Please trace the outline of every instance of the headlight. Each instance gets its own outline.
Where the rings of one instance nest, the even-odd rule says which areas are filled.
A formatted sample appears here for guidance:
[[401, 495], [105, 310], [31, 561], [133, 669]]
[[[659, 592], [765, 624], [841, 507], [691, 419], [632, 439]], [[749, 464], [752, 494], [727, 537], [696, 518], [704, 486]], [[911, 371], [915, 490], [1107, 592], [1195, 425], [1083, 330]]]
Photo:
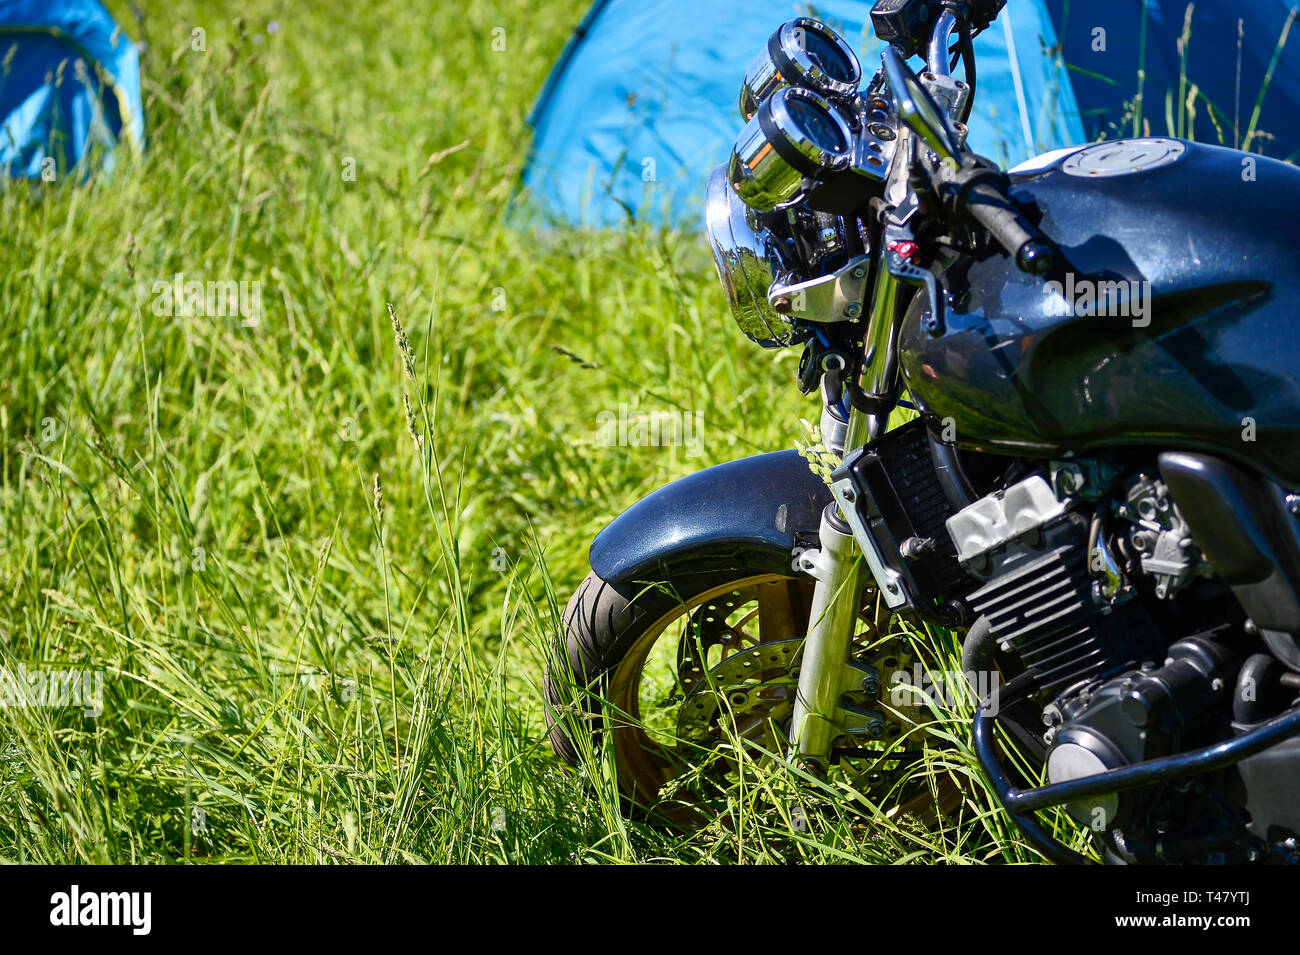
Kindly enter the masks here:
[[804, 180], [819, 181], [850, 167], [855, 139], [848, 123], [832, 104], [817, 93], [801, 87], [787, 87], [778, 90], [763, 102], [737, 138], [730, 161], [729, 173], [731, 185], [745, 203], [760, 211], [768, 211], [801, 199], [805, 191]]
[[837, 33], [816, 19], [801, 17], [783, 24], [771, 35], [765, 48], [753, 61], [746, 73], [739, 101], [741, 113], [746, 122], [753, 117], [761, 104], [779, 89], [790, 86], [805, 87], [832, 99], [853, 94], [861, 81], [861, 68], [851, 48]]
[[768, 302], [767, 294], [774, 281], [770, 257], [777, 254], [770, 237], [757, 221], [757, 213], [740, 201], [730, 186], [727, 163], [715, 168], [710, 178], [707, 202], [707, 228], [714, 259], [734, 317], [747, 337], [764, 347], [778, 347], [793, 344], [801, 338], [793, 322], [777, 313]]

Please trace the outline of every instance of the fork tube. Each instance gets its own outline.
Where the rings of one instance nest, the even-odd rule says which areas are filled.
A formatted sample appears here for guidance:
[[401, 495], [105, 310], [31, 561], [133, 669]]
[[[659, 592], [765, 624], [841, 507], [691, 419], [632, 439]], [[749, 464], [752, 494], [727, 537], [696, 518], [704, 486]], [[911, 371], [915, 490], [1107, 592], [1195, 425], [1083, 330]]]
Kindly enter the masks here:
[[[815, 556], [801, 555], [802, 569], [816, 576], [792, 722], [793, 755], [804, 764], [825, 768], [835, 736], [839, 735], [839, 702], [843, 692], [864, 580], [862, 555], [849, 527], [833, 503], [823, 513], [819, 531], [820, 547]], [[875, 406], [872, 413], [852, 408], [844, 438], [844, 449], [850, 451], [880, 436], [886, 430], [888, 418], [897, 396], [897, 351], [898, 283], [881, 262], [878, 267], [867, 334], [860, 385], [868, 400]]]
[[[836, 505], [830, 503], [823, 512], [819, 532], [820, 547], [814, 556], [804, 555], [803, 568], [816, 576], [799, 676], [798, 692], [793, 710], [792, 731], [794, 755], [801, 762], [825, 769], [834, 739], [839, 733], [839, 701], [845, 689], [844, 682], [852, 639], [855, 633], [863, 583], [861, 551]], [[850, 413], [845, 444], [851, 450], [869, 441], [874, 417], [855, 409]]]
[[811, 604], [808, 630], [804, 646], [792, 723], [794, 753], [799, 762], [825, 769], [834, 738], [839, 734], [839, 700], [845, 689], [844, 680], [861, 597], [862, 578], [860, 552], [851, 531], [833, 503], [823, 513], [820, 528], [820, 547], [809, 568], [817, 577]]
[[[868, 401], [881, 409], [878, 413], [866, 416], [869, 420], [864, 423], [870, 439], [876, 438], [884, 431], [883, 422], [874, 419], [887, 419], [897, 394], [898, 364], [897, 328], [899, 315], [898, 281], [884, 266], [883, 261], [878, 267], [878, 274], [873, 295], [869, 323], [865, 338], [860, 387]], [[866, 441], [862, 440], [857, 445], [851, 443], [847, 446], [853, 449]]]
[[846, 452], [862, 446], [875, 439], [884, 429], [878, 420], [878, 416], [872, 415], [853, 409], [850, 415], [845, 442]]

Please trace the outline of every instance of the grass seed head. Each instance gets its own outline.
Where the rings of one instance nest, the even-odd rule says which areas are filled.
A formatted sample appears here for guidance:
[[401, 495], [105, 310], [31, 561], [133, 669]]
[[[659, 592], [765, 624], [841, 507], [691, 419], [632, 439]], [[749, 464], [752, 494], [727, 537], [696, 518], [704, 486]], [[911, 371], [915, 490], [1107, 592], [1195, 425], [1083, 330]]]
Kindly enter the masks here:
[[423, 440], [418, 419], [413, 410], [409, 401], [407, 394], [403, 391], [402, 400], [403, 408], [409, 433], [410, 432], [418, 452], [422, 452], [423, 448]]
[[388, 310], [397, 347], [402, 359], [404, 371], [407, 377], [414, 381], [416, 377], [415, 372], [415, 362], [412, 347], [392, 303], [387, 303]]

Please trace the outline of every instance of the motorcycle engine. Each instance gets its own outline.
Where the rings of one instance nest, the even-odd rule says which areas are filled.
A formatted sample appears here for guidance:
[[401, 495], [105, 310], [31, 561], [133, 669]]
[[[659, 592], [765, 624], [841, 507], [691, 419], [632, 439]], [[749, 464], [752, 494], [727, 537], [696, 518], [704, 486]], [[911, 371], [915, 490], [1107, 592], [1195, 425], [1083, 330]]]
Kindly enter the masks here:
[[1035, 475], [975, 502], [947, 519], [946, 525], [957, 550], [957, 559], [972, 577], [984, 582], [964, 597], [973, 614], [986, 618], [1001, 648], [1041, 673], [1040, 688], [1052, 692], [1108, 674], [1127, 662], [1135, 665], [1163, 651], [1148, 638], [1155, 630], [1143, 603], [1133, 599], [1134, 589], [1124, 581], [1114, 561], [1099, 539], [1090, 547], [1090, 520], [1081, 510], [1060, 499], [1044, 477]]
[[[1208, 743], [1231, 733], [1226, 702], [1242, 658], [1238, 646], [1242, 620], [1231, 615], [1232, 600], [1197, 601], [1188, 591], [1197, 580], [1212, 575], [1164, 484], [1141, 470], [1124, 479], [1102, 467], [1068, 463], [1025, 478], [954, 513], [946, 523], [961, 564], [980, 584], [963, 598], [973, 613], [986, 618], [1000, 650], [1036, 672], [1047, 782], [1057, 783], [1105, 772]], [[1166, 800], [1158, 787], [1108, 794], [1066, 805], [1075, 821], [1109, 837], [1110, 850], [1127, 861], [1219, 858], [1251, 852], [1241, 824], [1225, 818], [1215, 787], [1198, 784]]]
[[[846, 458], [831, 484], [858, 537], [867, 541], [899, 608], [951, 627], [984, 620], [985, 656], [969, 670], [998, 669], [1004, 678], [1034, 671], [1033, 692], [1000, 720], [1045, 765], [1047, 782], [1057, 784], [1230, 739], [1235, 730], [1231, 701], [1251, 645], [1247, 622], [1231, 592], [1213, 575], [1159, 473], [1133, 457], [1046, 462], [1003, 475], [981, 475], [980, 485], [995, 488], [982, 496], [953, 494], [951, 461], [917, 421], [898, 428]], [[1240, 779], [1226, 770], [1177, 786], [1151, 786], [1077, 801], [1065, 807], [1073, 819], [1103, 836], [1108, 852], [1125, 861], [1245, 860], [1262, 845], [1264, 823], [1252, 826]], [[1270, 805], [1251, 806], [1258, 818], [1279, 818], [1275, 798]], [[993, 674], [967, 673], [975, 685], [990, 686]]]

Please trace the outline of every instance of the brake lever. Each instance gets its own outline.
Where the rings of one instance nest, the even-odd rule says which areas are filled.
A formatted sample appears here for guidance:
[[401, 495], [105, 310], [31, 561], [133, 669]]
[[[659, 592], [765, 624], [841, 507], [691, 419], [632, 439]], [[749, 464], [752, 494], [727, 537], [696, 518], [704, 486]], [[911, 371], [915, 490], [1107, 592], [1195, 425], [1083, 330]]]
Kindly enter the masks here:
[[929, 315], [922, 321], [922, 329], [932, 336], [942, 335], [946, 328], [946, 317], [944, 305], [946, 294], [933, 272], [919, 263], [920, 248], [910, 230], [905, 226], [890, 224], [884, 230], [884, 242], [886, 253], [886, 267], [893, 276], [904, 283], [925, 288], [929, 302]]

